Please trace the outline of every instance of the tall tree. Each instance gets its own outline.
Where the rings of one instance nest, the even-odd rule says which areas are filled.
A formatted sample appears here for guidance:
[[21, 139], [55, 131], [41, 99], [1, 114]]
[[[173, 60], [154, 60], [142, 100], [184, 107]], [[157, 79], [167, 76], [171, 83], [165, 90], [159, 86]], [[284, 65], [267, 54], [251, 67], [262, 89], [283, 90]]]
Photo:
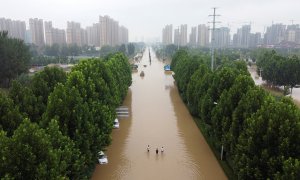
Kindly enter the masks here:
[[9, 38], [7, 32], [0, 32], [0, 85], [3, 87], [8, 87], [12, 79], [16, 78], [19, 75], [28, 71], [30, 59], [31, 58], [30, 54], [29, 49], [24, 43], [22, 40], [17, 39]]
[[293, 103], [290, 99], [283, 98], [282, 100], [278, 102], [272, 97], [268, 96], [261, 108], [252, 116], [246, 120], [245, 128], [240, 137], [238, 142], [234, 165], [235, 164], [234, 168], [239, 178], [244, 179], [257, 179], [274, 178], [277, 172], [283, 173], [284, 162], [285, 158], [292, 157], [294, 158], [299, 157], [300, 149], [299, 139], [300, 137], [300, 127], [299, 123], [300, 115], [299, 109]]

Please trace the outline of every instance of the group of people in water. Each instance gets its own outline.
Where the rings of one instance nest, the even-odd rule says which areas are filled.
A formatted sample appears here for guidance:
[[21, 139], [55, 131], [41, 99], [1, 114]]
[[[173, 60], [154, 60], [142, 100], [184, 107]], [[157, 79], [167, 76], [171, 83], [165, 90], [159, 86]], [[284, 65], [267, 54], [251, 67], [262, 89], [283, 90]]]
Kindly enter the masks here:
[[[147, 152], [150, 152], [150, 146], [148, 144], [147, 148]], [[164, 151], [164, 147], [162, 145], [161, 149], [161, 153], [165, 152]], [[156, 152], [157, 155], [159, 152], [158, 148], [157, 147], [155, 152]]]

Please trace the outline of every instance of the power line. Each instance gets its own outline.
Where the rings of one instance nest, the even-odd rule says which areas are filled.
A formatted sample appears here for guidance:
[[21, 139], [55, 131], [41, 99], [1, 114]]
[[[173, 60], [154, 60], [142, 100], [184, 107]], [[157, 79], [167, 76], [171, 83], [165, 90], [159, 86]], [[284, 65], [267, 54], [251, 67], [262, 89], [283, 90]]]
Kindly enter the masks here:
[[222, 23], [220, 22], [216, 22], [215, 19], [217, 16], [221, 16], [220, 15], [216, 15], [216, 9], [218, 8], [214, 7], [213, 6], [213, 11], [214, 11], [213, 15], [208, 15], [213, 17], [213, 21], [208, 23], [213, 23], [212, 33], [211, 40], [211, 68], [213, 72], [214, 66], [213, 68], [214, 64], [214, 56], [215, 40], [215, 24], [218, 23]]

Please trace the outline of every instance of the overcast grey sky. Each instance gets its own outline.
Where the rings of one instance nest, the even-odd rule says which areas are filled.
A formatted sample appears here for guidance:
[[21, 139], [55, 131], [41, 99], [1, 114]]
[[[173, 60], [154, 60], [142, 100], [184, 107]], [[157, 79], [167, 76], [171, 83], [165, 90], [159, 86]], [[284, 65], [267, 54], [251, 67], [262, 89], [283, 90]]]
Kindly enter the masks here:
[[167, 24], [173, 24], [173, 29], [182, 24], [188, 24], [188, 28], [201, 24], [207, 24], [212, 18], [207, 16], [213, 12], [212, 7], [218, 7], [217, 14], [222, 15], [216, 19], [222, 22], [216, 26], [227, 26], [231, 28], [231, 33], [236, 33], [236, 28], [251, 22], [252, 26], [252, 33], [257, 31], [264, 32], [264, 27], [276, 23], [291, 24], [291, 20], [294, 20], [294, 24], [300, 24], [300, 0], [1, 0], [0, 13], [0, 17], [9, 18], [15, 20], [24, 20], [27, 24], [29, 18], [42, 18], [43, 20], [52, 21], [54, 27], [66, 29], [66, 21], [73, 21], [80, 22], [83, 28], [99, 21], [99, 15], [108, 15], [129, 29], [129, 40], [134, 41], [143, 39], [147, 40], [155, 38], [161, 38], [162, 28]]

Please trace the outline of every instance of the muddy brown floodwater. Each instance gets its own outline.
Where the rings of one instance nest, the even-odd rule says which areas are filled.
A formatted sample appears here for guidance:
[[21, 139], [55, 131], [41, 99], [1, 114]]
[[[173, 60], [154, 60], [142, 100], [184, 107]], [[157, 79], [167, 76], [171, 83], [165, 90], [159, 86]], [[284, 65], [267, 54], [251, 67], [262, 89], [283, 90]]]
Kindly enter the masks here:
[[[163, 68], [164, 64], [155, 57], [155, 54], [151, 49], [152, 63], [149, 62], [149, 52], [147, 48], [144, 54], [143, 58], [139, 65], [139, 71], [132, 74], [133, 81], [123, 105], [128, 107], [130, 116], [126, 118], [120, 118], [120, 129], [114, 129], [112, 135], [112, 144], [107, 148], [108, 164], [104, 165], [96, 165], [92, 178], [94, 180], [108, 180], [112, 179], [137, 180], [179, 180], [206, 179], [221, 180], [227, 178], [215, 157], [181, 99], [171, 73], [166, 73]], [[145, 71], [145, 77], [140, 77], [140, 71]], [[147, 145], [150, 145], [150, 152], [147, 152]], [[160, 152], [162, 145], [164, 148], [164, 153]], [[159, 154], [155, 152], [156, 148], [159, 149]], [[147, 64], [147, 67], [142, 66]]]

